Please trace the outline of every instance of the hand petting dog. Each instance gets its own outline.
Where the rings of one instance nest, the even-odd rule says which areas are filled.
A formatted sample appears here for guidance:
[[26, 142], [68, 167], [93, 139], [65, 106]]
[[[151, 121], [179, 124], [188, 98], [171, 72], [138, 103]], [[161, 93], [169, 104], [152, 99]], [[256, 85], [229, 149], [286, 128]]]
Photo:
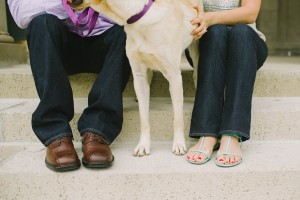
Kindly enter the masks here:
[[198, 27], [192, 31], [195, 41], [196, 40], [202, 37], [202, 35], [206, 33], [207, 31], [207, 29], [210, 25], [210, 21], [206, 14], [200, 6], [194, 3], [192, 5], [196, 10], [198, 14], [198, 16], [190, 22], [194, 25], [198, 25]]

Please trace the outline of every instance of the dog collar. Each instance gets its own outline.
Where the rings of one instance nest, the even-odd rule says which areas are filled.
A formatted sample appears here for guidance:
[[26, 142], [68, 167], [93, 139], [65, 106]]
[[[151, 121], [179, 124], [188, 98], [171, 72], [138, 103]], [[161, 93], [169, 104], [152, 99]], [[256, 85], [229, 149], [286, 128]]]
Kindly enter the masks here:
[[141, 12], [135, 15], [134, 15], [127, 20], [127, 23], [130, 24], [131, 24], [137, 21], [143, 16], [145, 15], [155, 0], [148, 0], [150, 1], [146, 4]]

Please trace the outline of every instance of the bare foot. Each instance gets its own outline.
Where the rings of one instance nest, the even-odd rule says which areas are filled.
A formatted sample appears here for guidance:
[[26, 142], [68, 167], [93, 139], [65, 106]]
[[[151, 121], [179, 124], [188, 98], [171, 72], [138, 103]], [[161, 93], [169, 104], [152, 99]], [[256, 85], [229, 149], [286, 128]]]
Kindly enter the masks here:
[[[219, 155], [216, 162], [226, 167], [226, 165], [230, 166], [238, 164], [241, 161], [242, 157], [242, 151], [240, 145], [239, 140], [237, 137], [231, 136], [231, 139], [229, 145], [228, 142], [229, 135], [223, 135], [221, 139], [220, 147], [218, 151], [218, 155]], [[228, 146], [228, 151], [229, 155], [221, 155], [223, 154], [226, 152], [227, 144]], [[233, 155], [230, 155], [231, 154]], [[241, 156], [238, 156], [239, 155]]]
[[[213, 149], [217, 142], [217, 138], [208, 136], [204, 137], [200, 137], [197, 143], [197, 144], [190, 148], [187, 154], [187, 160], [193, 162], [197, 163], [202, 164], [206, 162], [205, 160], [212, 155]], [[193, 150], [200, 150], [207, 153], [196, 152]]]

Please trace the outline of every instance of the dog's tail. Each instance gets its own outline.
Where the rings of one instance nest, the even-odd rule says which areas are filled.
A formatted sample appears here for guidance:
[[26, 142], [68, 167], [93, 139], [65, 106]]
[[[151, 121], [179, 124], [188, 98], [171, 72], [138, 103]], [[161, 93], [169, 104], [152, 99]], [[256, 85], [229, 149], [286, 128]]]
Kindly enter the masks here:
[[195, 88], [197, 88], [197, 78], [199, 58], [199, 48], [198, 50], [199, 43], [198, 45], [199, 41], [200, 40], [194, 40], [188, 48], [190, 57], [191, 58], [194, 70], [193, 77]]

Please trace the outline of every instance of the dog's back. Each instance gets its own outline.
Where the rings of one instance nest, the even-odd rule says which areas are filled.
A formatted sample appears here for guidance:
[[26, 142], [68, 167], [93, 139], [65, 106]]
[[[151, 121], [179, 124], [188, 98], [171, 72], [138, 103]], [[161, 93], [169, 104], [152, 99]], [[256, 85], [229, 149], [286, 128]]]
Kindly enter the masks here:
[[[128, 57], [136, 56], [137, 52], [144, 54], [153, 55], [167, 59], [170, 61], [178, 58], [178, 49], [180, 56], [182, 51], [190, 45], [193, 39], [191, 32], [196, 27], [191, 24], [191, 20], [195, 18], [197, 14], [195, 9], [191, 5], [191, 0], [161, 0], [153, 4], [150, 10], [138, 21], [136, 23], [124, 26], [127, 37], [127, 43], [126, 50]], [[148, 67], [160, 70], [157, 62], [152, 64], [148, 63]], [[149, 58], [149, 61], [154, 62], [153, 58]]]

